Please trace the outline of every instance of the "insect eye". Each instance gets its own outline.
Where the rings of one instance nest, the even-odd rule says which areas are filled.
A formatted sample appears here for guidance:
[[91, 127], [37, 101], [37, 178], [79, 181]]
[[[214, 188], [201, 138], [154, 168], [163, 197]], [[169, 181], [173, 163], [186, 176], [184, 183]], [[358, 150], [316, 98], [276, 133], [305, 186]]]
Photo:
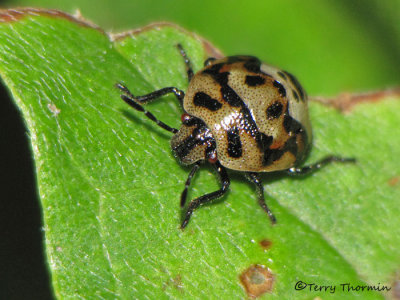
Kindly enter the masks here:
[[185, 124], [186, 123], [191, 119], [191, 116], [189, 114], [185, 113], [181, 115], [181, 122]]

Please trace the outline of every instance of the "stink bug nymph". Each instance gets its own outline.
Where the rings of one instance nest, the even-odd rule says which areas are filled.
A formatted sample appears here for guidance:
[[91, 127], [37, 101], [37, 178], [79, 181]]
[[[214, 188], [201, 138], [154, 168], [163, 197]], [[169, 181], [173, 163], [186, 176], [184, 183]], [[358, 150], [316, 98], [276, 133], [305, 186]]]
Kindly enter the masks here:
[[[200, 206], [224, 195], [231, 183], [226, 169], [244, 172], [247, 178], [257, 186], [258, 202], [274, 224], [277, 220], [265, 202], [263, 187], [260, 177], [260, 172], [284, 171], [292, 176], [308, 174], [331, 162], [354, 162], [354, 159], [329, 156], [314, 164], [301, 168], [297, 167], [304, 159], [311, 145], [312, 135], [308, 112], [307, 95], [295, 77], [289, 73], [263, 63], [258, 58], [251, 56], [231, 56], [220, 59], [210, 58], [205, 61], [204, 68], [194, 74], [189, 59], [181, 45], [177, 45], [186, 67], [189, 84], [186, 93], [175, 87], [167, 87], [142, 96], [135, 96], [122, 84], [115, 85], [123, 92], [120, 98], [135, 109], [142, 112], [159, 126], [174, 134], [171, 140], [171, 147], [176, 157], [185, 165], [193, 165], [181, 196], [180, 206], [184, 208], [188, 189], [192, 179], [202, 162], [209, 162], [219, 174], [221, 185], [219, 190], [206, 194], [191, 201], [188, 206], [180, 228], [186, 227], [194, 210]], [[179, 130], [171, 127], [159, 120], [150, 112], [143, 108], [143, 104], [169, 93], [173, 93], [183, 107], [184, 112], [181, 118], [182, 124]]]

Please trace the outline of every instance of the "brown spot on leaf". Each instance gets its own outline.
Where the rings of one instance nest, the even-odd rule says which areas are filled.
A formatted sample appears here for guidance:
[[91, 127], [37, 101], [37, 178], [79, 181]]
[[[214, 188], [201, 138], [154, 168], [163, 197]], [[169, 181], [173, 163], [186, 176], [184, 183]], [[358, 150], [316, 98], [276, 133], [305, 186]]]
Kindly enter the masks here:
[[178, 289], [182, 289], [183, 287], [181, 275], [177, 274], [179, 275], [177, 275], [173, 278], [171, 282], [172, 282], [173, 286]]
[[251, 266], [243, 272], [240, 276], [240, 280], [245, 289], [249, 297], [255, 298], [258, 297], [267, 292], [271, 292], [273, 287], [274, 277], [270, 270], [264, 266], [256, 264]]
[[334, 98], [314, 97], [310, 98], [310, 100], [321, 103], [326, 105], [331, 106], [345, 113], [349, 113], [355, 106], [362, 103], [373, 102], [378, 102], [390, 97], [400, 97], [400, 88], [394, 88], [392, 89], [362, 93], [343, 93]]
[[183, 285], [181, 275], [179, 274], [172, 278], [171, 278], [165, 282], [164, 282], [163, 287], [164, 291], [168, 286], [171, 286], [179, 290], [181, 290], [183, 289]]
[[259, 242], [259, 243], [262, 248], [266, 250], [270, 248], [272, 245], [272, 241], [267, 239], [264, 239]]
[[400, 177], [398, 176], [391, 178], [388, 182], [389, 185], [394, 187], [395, 186], [400, 184]]
[[89, 21], [84, 19], [80, 16], [73, 16], [64, 12], [58, 10], [52, 9], [25, 8], [18, 8], [16, 9], [0, 9], [0, 23], [2, 22], [6, 23], [19, 21], [23, 18], [31, 16], [43, 16], [66, 19], [73, 22], [83, 26], [92, 28], [104, 33], [102, 29]]

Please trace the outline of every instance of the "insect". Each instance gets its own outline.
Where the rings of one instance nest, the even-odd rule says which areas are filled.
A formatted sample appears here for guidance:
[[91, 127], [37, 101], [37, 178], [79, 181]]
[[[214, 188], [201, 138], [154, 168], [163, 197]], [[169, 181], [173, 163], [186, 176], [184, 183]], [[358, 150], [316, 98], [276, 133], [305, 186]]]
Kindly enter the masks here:
[[[204, 64], [204, 68], [194, 74], [191, 63], [182, 46], [178, 43], [177, 47], [185, 63], [189, 84], [186, 93], [175, 87], [168, 87], [140, 96], [133, 95], [126, 86], [119, 83], [115, 86], [122, 91], [121, 98], [133, 108], [143, 113], [160, 127], [174, 134], [171, 140], [171, 147], [176, 157], [185, 165], [193, 165], [185, 184], [180, 200], [181, 207], [185, 206], [189, 186], [194, 175], [199, 169], [202, 162], [209, 162], [215, 169], [219, 176], [221, 183], [220, 189], [196, 198], [189, 203], [181, 224], [182, 229], [186, 227], [193, 212], [200, 206], [224, 195], [228, 190], [230, 183], [227, 169], [243, 172], [249, 180], [255, 184], [258, 194], [258, 203], [268, 215], [272, 223], [276, 223], [275, 217], [265, 202], [264, 191], [260, 176], [262, 172], [284, 171], [293, 176], [308, 174], [331, 162], [354, 162], [354, 158], [344, 158], [333, 156], [328, 156], [314, 164], [302, 168], [298, 167], [305, 157], [311, 145], [312, 132], [308, 112], [307, 95], [295, 77], [289, 73], [263, 63], [258, 58], [251, 56], [231, 56], [220, 59], [208, 58]], [[181, 117], [182, 124], [179, 130], [171, 127], [159, 120], [150, 112], [144, 109], [143, 104], [170, 93], [174, 94], [183, 107], [184, 112]]]

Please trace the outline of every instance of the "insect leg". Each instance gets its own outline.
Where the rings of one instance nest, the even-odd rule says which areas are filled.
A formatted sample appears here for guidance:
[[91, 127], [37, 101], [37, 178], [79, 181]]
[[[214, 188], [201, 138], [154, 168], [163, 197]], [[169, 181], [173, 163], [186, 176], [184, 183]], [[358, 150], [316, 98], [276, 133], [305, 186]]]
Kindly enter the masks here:
[[182, 105], [185, 94], [182, 90], [180, 90], [175, 87], [168, 87], [160, 89], [145, 95], [139, 96], [135, 96], [131, 93], [127, 87], [120, 83], [117, 83], [115, 86], [119, 89], [127, 96], [133, 100], [140, 103], [141, 104], [145, 104], [150, 101], [170, 93], [173, 93], [180, 102]]
[[[136, 97], [132, 95], [128, 89], [124, 86], [120, 84], [115, 85], [122, 90], [125, 94], [123, 94], [119, 97], [123, 100], [129, 105], [135, 109], [139, 111], [144, 113], [149, 119], [153, 121], [159, 126], [164, 129], [173, 133], [177, 133], [179, 129], [173, 128], [171, 127], [159, 120], [150, 112], [144, 109], [142, 105], [141, 105], [134, 100], [136, 100], [141, 97], [145, 97], [155, 93], [159, 91], [143, 96]], [[155, 97], [151, 96], [151, 97], [156, 98], [158, 97]]]
[[258, 202], [259, 204], [262, 208], [268, 215], [270, 219], [272, 224], [276, 224], [276, 218], [271, 211], [267, 205], [265, 201], [264, 194], [264, 189], [260, 178], [258, 174], [253, 172], [249, 172], [247, 173], [246, 174], [248, 179], [256, 185], [258, 196]]
[[177, 47], [180, 53], [184, 60], [186, 67], [188, 79], [189, 83], [190, 82], [193, 76], [193, 71], [192, 67], [191, 62], [181, 44], [177, 44]]
[[213, 200], [220, 197], [226, 193], [230, 184], [230, 180], [226, 171], [225, 167], [222, 166], [218, 160], [214, 165], [219, 175], [221, 182], [221, 188], [216, 191], [202, 196], [195, 199], [191, 201], [185, 214], [184, 220], [181, 225], [181, 229], [184, 229], [187, 225], [194, 210], [200, 206]]
[[334, 156], [328, 156], [313, 164], [301, 168], [297, 168], [293, 167], [286, 170], [286, 173], [291, 176], [301, 176], [309, 174], [333, 162], [348, 163], [355, 163], [357, 159], [353, 158], [345, 158]]
[[182, 208], [185, 204], [187, 196], [188, 187], [190, 186], [191, 182], [192, 179], [195, 174], [200, 167], [200, 162], [196, 162], [193, 167], [191, 171], [188, 176], [187, 180], [185, 184], [185, 187], [181, 195], [180, 207], [181, 206]]

